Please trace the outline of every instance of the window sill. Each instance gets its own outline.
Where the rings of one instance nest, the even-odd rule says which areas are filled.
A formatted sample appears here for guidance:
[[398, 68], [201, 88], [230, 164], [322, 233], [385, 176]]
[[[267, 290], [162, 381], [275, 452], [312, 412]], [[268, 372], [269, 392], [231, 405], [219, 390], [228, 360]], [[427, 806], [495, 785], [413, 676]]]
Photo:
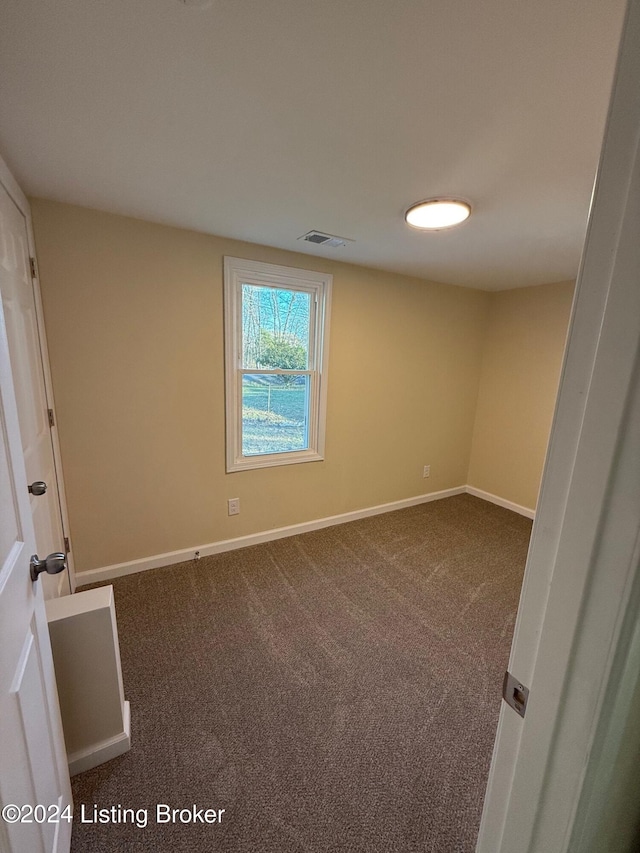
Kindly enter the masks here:
[[244, 457], [227, 462], [226, 472], [229, 473], [260, 468], [272, 467], [318, 461], [324, 461], [324, 455], [310, 449], [309, 451], [301, 451], [279, 454], [259, 455], [248, 457]]

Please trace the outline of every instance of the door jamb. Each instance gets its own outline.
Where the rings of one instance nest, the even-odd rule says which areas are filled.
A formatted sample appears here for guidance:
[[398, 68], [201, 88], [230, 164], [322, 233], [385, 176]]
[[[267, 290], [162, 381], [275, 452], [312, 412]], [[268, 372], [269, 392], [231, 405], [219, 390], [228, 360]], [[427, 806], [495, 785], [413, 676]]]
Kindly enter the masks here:
[[593, 773], [609, 723], [624, 708], [611, 698], [619, 693], [621, 671], [640, 681], [640, 663], [629, 638], [636, 617], [633, 591], [640, 582], [638, 555], [640, 496], [638, 489], [640, 420], [638, 401], [640, 334], [640, 249], [637, 239], [640, 214], [640, 93], [637, 86], [640, 62], [640, 0], [630, 0], [576, 295], [563, 373], [509, 666], [509, 671], [532, 689], [524, 721], [503, 704], [476, 853], [507, 853], [516, 849], [526, 853], [559, 853], [588, 847], [574, 845], [584, 836], [589, 802], [593, 819]]
[[[0, 155], [0, 183], [8, 193], [24, 217], [27, 225], [29, 255], [36, 259], [36, 276], [31, 278], [34, 300], [41, 362], [43, 369], [45, 392], [48, 408], [56, 412], [53, 390], [41, 293], [34, 235], [29, 202], [2, 157]], [[63, 535], [71, 542], [69, 522], [63, 474], [62, 459], [56, 422], [50, 430], [51, 439]], [[71, 594], [75, 592], [76, 582], [73, 552], [67, 554], [67, 575]], [[58, 594], [67, 594], [63, 588], [64, 572], [58, 587]]]

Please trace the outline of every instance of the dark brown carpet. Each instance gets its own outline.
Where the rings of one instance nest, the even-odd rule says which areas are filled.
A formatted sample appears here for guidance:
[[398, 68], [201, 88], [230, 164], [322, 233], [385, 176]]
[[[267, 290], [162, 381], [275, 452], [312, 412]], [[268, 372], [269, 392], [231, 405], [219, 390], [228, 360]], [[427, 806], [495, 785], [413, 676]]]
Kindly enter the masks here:
[[[73, 853], [173, 851], [243, 853], [392, 853], [472, 853], [475, 844], [531, 526], [529, 520], [466, 494], [408, 509], [114, 581], [125, 689], [132, 711], [132, 751], [73, 780], [76, 813], [115, 806], [148, 810], [148, 824], [73, 824]], [[220, 824], [156, 824], [156, 803], [178, 808], [202, 807], [225, 810]]]

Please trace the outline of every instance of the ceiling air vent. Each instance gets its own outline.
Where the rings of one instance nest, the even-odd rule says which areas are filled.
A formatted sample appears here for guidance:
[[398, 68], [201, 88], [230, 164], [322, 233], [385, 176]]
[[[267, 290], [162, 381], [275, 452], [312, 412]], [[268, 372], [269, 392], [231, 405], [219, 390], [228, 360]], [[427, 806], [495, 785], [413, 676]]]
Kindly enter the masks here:
[[348, 243], [355, 242], [352, 239], [339, 237], [314, 230], [301, 236], [298, 239], [318, 245], [322, 245], [333, 248], [344, 246]]

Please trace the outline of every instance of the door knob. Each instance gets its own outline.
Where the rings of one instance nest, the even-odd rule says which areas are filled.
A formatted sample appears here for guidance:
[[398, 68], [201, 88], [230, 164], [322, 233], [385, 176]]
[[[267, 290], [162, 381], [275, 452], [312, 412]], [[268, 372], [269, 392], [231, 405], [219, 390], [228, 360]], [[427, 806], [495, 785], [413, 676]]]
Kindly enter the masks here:
[[45, 571], [49, 574], [56, 574], [62, 571], [66, 568], [66, 555], [61, 552], [54, 552], [41, 560], [35, 555], [32, 556], [30, 562], [30, 574], [32, 581], [36, 581], [41, 572]]
[[28, 492], [36, 496], [40, 496], [46, 493], [47, 489], [47, 484], [42, 481], [36, 481], [28, 486]]

